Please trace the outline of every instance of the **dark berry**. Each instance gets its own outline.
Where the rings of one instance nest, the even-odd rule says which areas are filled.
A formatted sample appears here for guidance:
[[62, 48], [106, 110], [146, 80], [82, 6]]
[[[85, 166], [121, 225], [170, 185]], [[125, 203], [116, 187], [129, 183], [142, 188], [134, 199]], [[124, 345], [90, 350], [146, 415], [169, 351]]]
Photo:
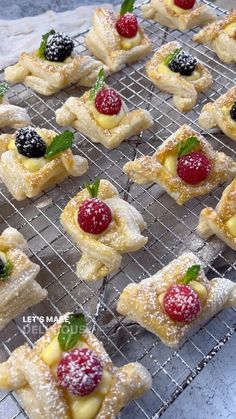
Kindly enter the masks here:
[[136, 16], [131, 13], [126, 13], [118, 19], [116, 23], [116, 29], [119, 34], [120, 35], [127, 38], [131, 38], [136, 36], [138, 29], [138, 22]]
[[230, 110], [230, 115], [233, 120], [236, 121], [236, 101]]
[[45, 57], [48, 61], [52, 61], [63, 62], [66, 58], [70, 56], [72, 52], [74, 47], [74, 43], [72, 39], [70, 37], [63, 33], [59, 32], [52, 36], [48, 39], [45, 51]]
[[183, 51], [180, 51], [177, 56], [173, 59], [171, 61], [168, 65], [168, 66], [172, 72], [173, 71], [181, 74], [182, 75], [191, 76], [195, 69], [197, 63], [197, 59], [190, 54]]
[[112, 220], [112, 214], [110, 209], [107, 204], [99, 199], [95, 198], [91, 198], [83, 202], [79, 209], [78, 214], [78, 222], [81, 229], [86, 232], [93, 234], [99, 234], [106, 230]]
[[44, 156], [44, 155], [46, 151], [47, 147], [45, 143], [38, 133], [32, 128], [28, 127], [30, 128], [22, 128], [16, 131], [15, 140], [15, 144], [19, 153], [27, 157], [32, 158], [38, 158]]
[[201, 308], [201, 304], [198, 296], [192, 288], [187, 285], [183, 285], [179, 284], [180, 285], [174, 285], [170, 287], [164, 295], [163, 304], [165, 312], [167, 313], [172, 320], [182, 322], [190, 322], [194, 320], [200, 312]]
[[211, 164], [209, 160], [206, 155], [200, 152], [192, 152], [179, 158], [177, 165], [177, 172], [179, 177], [184, 181], [189, 184], [195, 185], [207, 179], [211, 169]]
[[118, 114], [120, 110], [122, 105], [122, 101], [120, 95], [114, 89], [110, 88], [104, 88], [97, 93], [95, 100], [95, 106], [98, 111], [99, 112], [106, 115], [113, 115]]
[[194, 5], [196, 0], [174, 0], [174, 4], [179, 7], [185, 10], [187, 10], [192, 9]]
[[5, 265], [1, 258], [0, 259], [0, 274], [3, 274]]

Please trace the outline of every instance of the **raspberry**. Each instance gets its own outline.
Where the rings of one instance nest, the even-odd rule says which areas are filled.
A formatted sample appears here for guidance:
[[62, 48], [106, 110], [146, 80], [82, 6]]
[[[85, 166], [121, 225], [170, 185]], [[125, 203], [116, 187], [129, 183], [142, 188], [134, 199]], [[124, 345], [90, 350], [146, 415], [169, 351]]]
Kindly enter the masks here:
[[174, 285], [169, 288], [165, 294], [163, 302], [164, 309], [171, 319], [175, 321], [184, 322], [190, 322], [194, 320], [200, 312], [201, 308], [201, 304], [198, 296], [194, 290], [187, 285], [183, 285], [179, 284], [180, 285]]
[[110, 88], [104, 88], [97, 93], [95, 100], [95, 106], [98, 111], [99, 112], [106, 115], [113, 115], [118, 114], [120, 110], [122, 105], [122, 101], [120, 96], [114, 89]]
[[93, 351], [87, 348], [82, 348], [80, 349], [74, 349], [64, 354], [58, 365], [57, 372], [58, 379], [61, 386], [65, 388], [71, 393], [75, 395], [84, 396], [94, 391], [98, 385], [100, 383], [103, 371], [103, 368], [97, 354]]
[[119, 34], [120, 35], [127, 38], [131, 38], [136, 36], [138, 29], [138, 22], [136, 16], [131, 13], [126, 13], [118, 19], [116, 23], [116, 29]]
[[38, 133], [33, 129], [33, 128], [30, 127], [26, 128], [22, 128], [16, 131], [15, 138], [15, 144], [17, 148], [17, 149], [20, 154], [30, 158], [36, 158], [43, 157], [46, 152], [47, 147], [45, 143]]
[[174, 4], [179, 7], [186, 10], [192, 9], [194, 5], [196, 0], [174, 0]]
[[207, 156], [200, 152], [194, 152], [194, 151], [190, 153], [179, 158], [177, 166], [177, 172], [179, 177], [184, 181], [189, 184], [195, 185], [207, 179], [211, 169], [211, 164]]
[[63, 62], [66, 58], [70, 56], [72, 52], [74, 47], [74, 43], [72, 39], [70, 37], [63, 33], [58, 32], [54, 36], [50, 37], [47, 43], [45, 51], [45, 58], [50, 61]]
[[93, 234], [99, 234], [106, 230], [112, 220], [112, 214], [110, 209], [107, 204], [99, 199], [95, 198], [91, 198], [83, 202], [79, 209], [78, 214], [78, 221], [79, 225], [83, 231]]

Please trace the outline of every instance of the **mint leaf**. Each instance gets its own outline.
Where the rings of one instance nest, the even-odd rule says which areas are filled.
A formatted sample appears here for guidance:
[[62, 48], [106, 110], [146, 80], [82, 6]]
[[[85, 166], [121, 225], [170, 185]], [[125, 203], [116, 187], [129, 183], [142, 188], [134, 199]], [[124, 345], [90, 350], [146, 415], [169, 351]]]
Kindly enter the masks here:
[[122, 16], [126, 13], [128, 12], [132, 13], [133, 12], [135, 0], [124, 0], [121, 6], [120, 12], [120, 16]]
[[201, 268], [201, 266], [199, 265], [194, 265], [189, 268], [188, 269], [184, 276], [182, 280], [182, 283], [186, 285], [191, 281], [196, 279], [198, 275]]
[[85, 186], [90, 194], [92, 198], [96, 198], [97, 197], [100, 183], [100, 179], [97, 179], [94, 183], [90, 184], [86, 184]]
[[47, 43], [47, 41], [50, 35], [53, 35], [57, 32], [53, 29], [46, 33], [47, 34], [42, 35], [42, 40], [40, 44], [40, 46], [37, 52], [38, 57], [42, 59], [45, 59], [45, 51]]
[[3, 272], [0, 275], [0, 281], [4, 281], [8, 279], [13, 269], [13, 265], [11, 261], [7, 261], [7, 263], [5, 264]]
[[71, 147], [73, 143], [74, 135], [71, 131], [67, 130], [62, 133], [57, 135], [56, 135], [47, 149], [44, 157], [46, 158], [50, 158], [56, 154], [60, 152], [64, 151]]
[[8, 84], [5, 82], [4, 82], [0, 84], [0, 98], [3, 98], [5, 94], [9, 88]]
[[60, 346], [63, 351], [67, 351], [74, 347], [79, 339], [79, 338], [84, 332], [86, 328], [86, 323], [84, 315], [81, 313], [77, 314], [70, 314], [67, 320], [64, 321], [61, 326], [60, 331], [58, 335], [58, 341]]
[[91, 88], [89, 96], [89, 100], [92, 101], [94, 100], [98, 92], [104, 87], [105, 83], [105, 73], [104, 68], [101, 68], [98, 74], [97, 79], [93, 87]]
[[163, 61], [164, 64], [167, 65], [174, 59], [175, 59], [182, 49], [183, 48], [178, 48], [176, 49], [168, 55], [167, 55]]
[[178, 145], [178, 157], [181, 157], [188, 154], [195, 149], [199, 147], [200, 143], [200, 142], [196, 136], [192, 136], [183, 141], [181, 141]]

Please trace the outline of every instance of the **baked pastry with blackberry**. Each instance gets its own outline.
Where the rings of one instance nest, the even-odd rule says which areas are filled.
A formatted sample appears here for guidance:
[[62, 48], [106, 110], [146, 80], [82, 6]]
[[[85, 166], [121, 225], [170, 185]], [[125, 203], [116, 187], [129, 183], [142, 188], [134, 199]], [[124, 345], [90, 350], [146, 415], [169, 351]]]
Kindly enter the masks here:
[[5, 83], [0, 83], [0, 128], [7, 127], [15, 128], [19, 128], [24, 127], [30, 124], [31, 121], [26, 109], [23, 108], [15, 105], [10, 104], [6, 96], [6, 92], [8, 91], [9, 86]]

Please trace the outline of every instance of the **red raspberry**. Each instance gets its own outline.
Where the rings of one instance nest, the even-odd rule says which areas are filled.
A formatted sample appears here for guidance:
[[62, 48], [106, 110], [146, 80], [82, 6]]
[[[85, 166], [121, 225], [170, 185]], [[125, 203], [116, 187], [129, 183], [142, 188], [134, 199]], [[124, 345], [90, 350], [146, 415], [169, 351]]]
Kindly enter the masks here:
[[174, 4], [179, 7], [186, 10], [192, 9], [194, 5], [196, 0], [174, 0]]
[[138, 22], [136, 16], [131, 13], [126, 13], [118, 19], [116, 23], [116, 29], [119, 34], [120, 35], [124, 37], [129, 38], [135, 37], [138, 31]]
[[98, 385], [100, 383], [103, 371], [103, 368], [100, 361], [95, 352], [87, 348], [82, 348], [80, 349], [74, 349], [64, 354], [58, 365], [57, 370], [57, 374], [60, 385], [65, 388], [71, 393], [75, 395], [84, 396], [94, 391]]
[[210, 172], [211, 168], [211, 164], [207, 156], [200, 152], [192, 152], [179, 158], [177, 166], [177, 172], [179, 177], [187, 183], [193, 185], [198, 184], [203, 181], [207, 178]]
[[91, 198], [83, 202], [79, 209], [78, 214], [78, 221], [79, 225], [83, 231], [94, 234], [99, 234], [106, 230], [112, 220], [112, 214], [110, 209], [107, 204], [99, 199], [95, 198]]
[[114, 89], [110, 88], [104, 88], [97, 93], [95, 100], [95, 106], [98, 111], [99, 112], [106, 115], [111, 115], [118, 114], [120, 110], [122, 105], [122, 101], [120, 96]]
[[163, 302], [164, 308], [166, 312], [172, 320], [180, 322], [191, 322], [196, 318], [199, 313], [201, 308], [201, 304], [198, 296], [192, 288], [187, 285], [183, 285], [179, 284], [180, 285], [175, 285], [171, 286], [165, 294]]

